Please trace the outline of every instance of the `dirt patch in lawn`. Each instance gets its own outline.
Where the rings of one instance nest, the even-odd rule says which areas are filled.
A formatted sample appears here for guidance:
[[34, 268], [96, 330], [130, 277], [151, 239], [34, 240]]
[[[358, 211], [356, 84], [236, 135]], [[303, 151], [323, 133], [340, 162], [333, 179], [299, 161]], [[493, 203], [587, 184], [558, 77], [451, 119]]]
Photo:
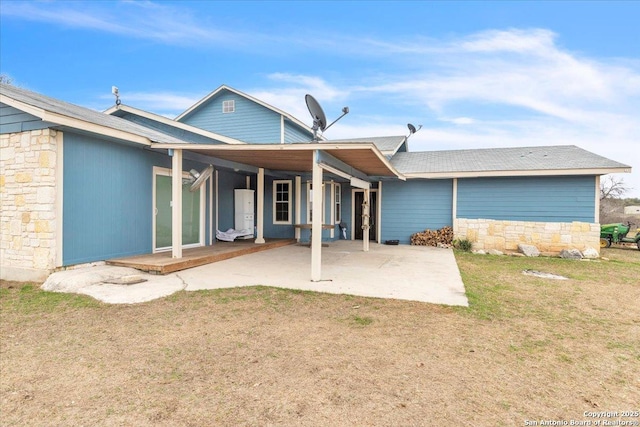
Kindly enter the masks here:
[[[258, 287], [196, 292], [182, 292], [158, 301], [129, 306], [106, 305], [83, 296], [42, 292], [34, 286], [3, 283], [1, 291], [0, 418], [2, 425], [166, 425], [187, 426], [222, 425], [448, 425], [504, 426], [525, 425], [525, 420], [587, 420], [583, 412], [637, 410], [640, 397], [640, 251], [619, 256], [612, 249], [603, 253], [610, 261], [574, 261], [544, 258], [519, 258], [456, 254], [471, 304], [466, 308]], [[560, 281], [522, 275], [526, 268], [565, 276], [570, 280]]]

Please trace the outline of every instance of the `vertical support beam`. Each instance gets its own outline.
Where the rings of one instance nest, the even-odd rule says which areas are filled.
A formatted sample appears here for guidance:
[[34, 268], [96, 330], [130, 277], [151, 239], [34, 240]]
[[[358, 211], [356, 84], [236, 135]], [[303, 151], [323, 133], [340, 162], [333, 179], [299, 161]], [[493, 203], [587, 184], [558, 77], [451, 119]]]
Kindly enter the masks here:
[[[301, 224], [301, 176], [296, 176], [295, 179], [295, 224]], [[299, 243], [301, 232], [300, 228], [295, 228], [295, 238]]]
[[454, 238], [456, 238], [458, 232], [457, 228], [457, 220], [456, 222], [457, 214], [457, 198], [458, 186], [458, 182], [457, 178], [453, 178], [452, 201], [452, 224], [453, 228]]
[[251, 189], [250, 182], [250, 177], [248, 174], [246, 177], [246, 182], [245, 186], [246, 184], [246, 189]]
[[377, 243], [380, 244], [382, 243], [382, 225], [381, 227], [382, 221], [382, 181], [378, 181], [377, 197], [376, 214], [377, 223], [375, 224], [376, 228]]
[[312, 214], [311, 247], [311, 281], [321, 281], [321, 260], [322, 238], [322, 213], [323, 209], [322, 186], [322, 170], [317, 161], [317, 150], [315, 153], [312, 169], [312, 187], [313, 195]]
[[594, 222], [599, 224], [600, 222], [600, 186], [601, 176], [596, 174], [595, 179], [595, 203]]
[[258, 168], [257, 185], [257, 219], [256, 223], [257, 227], [257, 236], [255, 240], [255, 244], [264, 244], [265, 240], [263, 235], [264, 215], [264, 168]]
[[333, 226], [330, 231], [330, 238], [333, 239], [335, 235], [335, 184], [333, 180], [331, 180], [330, 183], [330, 221], [329, 223]]
[[368, 253], [369, 249], [369, 245], [370, 213], [370, 188], [364, 189], [363, 216], [362, 226], [363, 228], [363, 251]]
[[219, 175], [219, 171], [215, 169], [215, 196], [214, 194], [215, 200], [215, 227], [214, 234], [219, 228], [219, 193], [218, 189]]
[[182, 258], [182, 154], [183, 154], [181, 149], [174, 149], [172, 155], [172, 258]]
[[208, 205], [209, 209], [209, 245], [212, 245], [214, 241], [215, 231], [213, 228], [213, 207], [214, 205], [213, 196], [214, 176], [213, 174], [208, 178], [209, 184], [209, 195], [208, 199], [209, 201]]

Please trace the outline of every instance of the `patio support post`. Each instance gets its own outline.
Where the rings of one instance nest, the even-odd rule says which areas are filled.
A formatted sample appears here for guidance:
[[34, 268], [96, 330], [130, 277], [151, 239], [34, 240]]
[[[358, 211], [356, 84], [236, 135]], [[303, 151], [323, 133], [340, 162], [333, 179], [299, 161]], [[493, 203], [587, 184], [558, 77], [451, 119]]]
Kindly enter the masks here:
[[[215, 236], [215, 234], [219, 228], [219, 190], [218, 186], [219, 180], [219, 174], [217, 168], [215, 171], [215, 230], [212, 230], [213, 235]], [[215, 242], [215, 239], [212, 241]]]
[[255, 241], [256, 244], [264, 244], [265, 240], [263, 235], [264, 213], [264, 168], [259, 168], [257, 178], [257, 202], [256, 206], [257, 212], [257, 219], [256, 223], [257, 229], [257, 235]]
[[[295, 179], [295, 224], [301, 224], [301, 176], [296, 176]], [[301, 230], [299, 228], [295, 228], [295, 235], [296, 241], [300, 241]]]
[[312, 169], [312, 192], [313, 190], [312, 217], [311, 244], [311, 281], [321, 281], [321, 260], [322, 238], [322, 212], [323, 208], [322, 185], [322, 169], [318, 163], [318, 150], [315, 153]]
[[209, 190], [208, 204], [209, 216], [209, 245], [213, 245], [215, 240], [214, 235], [215, 237], [215, 232], [213, 228], [213, 208], [214, 204], [213, 197], [214, 173], [208, 178], [209, 184], [208, 188]]
[[382, 220], [382, 181], [378, 181], [377, 196], [376, 211], [375, 215], [376, 221], [375, 228], [376, 226], [376, 234], [377, 238], [376, 243], [381, 244], [382, 242], [381, 238], [382, 236], [382, 226], [381, 228]]
[[454, 238], [457, 236], [458, 230], [456, 218], [457, 218], [457, 200], [458, 186], [458, 182], [457, 178], [453, 178], [452, 197], [452, 219]]
[[368, 253], [369, 249], [369, 240], [370, 218], [370, 188], [364, 189], [363, 214], [362, 229], [363, 227], [363, 251]]
[[172, 258], [182, 258], [182, 154], [183, 154], [181, 149], [174, 149], [172, 152], [172, 232]]

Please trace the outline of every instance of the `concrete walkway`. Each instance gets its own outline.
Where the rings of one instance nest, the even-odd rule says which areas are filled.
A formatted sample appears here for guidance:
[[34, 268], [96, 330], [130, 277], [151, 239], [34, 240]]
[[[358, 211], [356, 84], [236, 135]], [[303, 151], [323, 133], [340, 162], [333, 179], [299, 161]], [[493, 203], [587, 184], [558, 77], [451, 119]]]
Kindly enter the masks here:
[[[109, 303], [138, 303], [162, 297], [183, 289], [188, 291], [258, 285], [341, 294], [417, 301], [441, 304], [467, 306], [468, 302], [458, 268], [452, 250], [404, 245], [392, 246], [372, 244], [368, 253], [362, 252], [362, 243], [355, 241], [337, 241], [322, 249], [322, 282], [310, 282], [310, 249], [304, 246], [292, 245], [197, 267], [164, 276], [148, 275], [129, 268], [104, 266], [65, 271], [52, 274], [42, 288], [49, 290], [82, 293]], [[137, 284], [121, 284], [105, 282], [126, 282], [137, 278], [148, 280]]]

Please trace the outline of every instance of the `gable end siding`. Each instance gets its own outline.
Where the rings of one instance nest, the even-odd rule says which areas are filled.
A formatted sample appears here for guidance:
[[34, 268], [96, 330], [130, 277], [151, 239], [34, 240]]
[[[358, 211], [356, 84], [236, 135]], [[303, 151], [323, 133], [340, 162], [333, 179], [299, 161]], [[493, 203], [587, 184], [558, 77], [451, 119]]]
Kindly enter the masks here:
[[27, 131], [45, 129], [52, 125], [51, 123], [45, 122], [39, 118], [3, 103], [0, 103], [0, 134], [17, 133]]
[[447, 226], [452, 226], [452, 208], [453, 186], [452, 180], [434, 180], [417, 179], [405, 181], [385, 181], [382, 186], [382, 240], [398, 240], [403, 244], [409, 244], [411, 234], [429, 229], [435, 230]]
[[568, 222], [579, 221], [591, 223], [595, 221], [595, 176], [567, 176], [563, 177], [518, 177], [458, 179], [458, 193], [457, 218], [544, 222]]
[[189, 143], [214, 144], [220, 144], [220, 142], [211, 139], [204, 136], [181, 129], [143, 117], [130, 113], [126, 113], [120, 117], [124, 119], [175, 137]]
[[[236, 94], [229, 92], [224, 92], [210, 100], [179, 121], [203, 129], [250, 143], [280, 143], [281, 135], [281, 119], [279, 114]], [[222, 113], [222, 103], [227, 100], [235, 100], [235, 113]]]
[[307, 142], [311, 142], [313, 139], [313, 135], [309, 132], [304, 130], [288, 121], [285, 120], [285, 131], [284, 142], [286, 143]]

